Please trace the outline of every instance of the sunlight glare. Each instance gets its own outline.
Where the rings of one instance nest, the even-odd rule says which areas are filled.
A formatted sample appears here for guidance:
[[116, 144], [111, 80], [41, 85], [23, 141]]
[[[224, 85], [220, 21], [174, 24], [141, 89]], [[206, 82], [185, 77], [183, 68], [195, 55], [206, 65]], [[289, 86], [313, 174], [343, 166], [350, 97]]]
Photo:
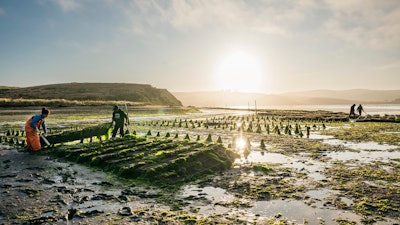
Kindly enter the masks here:
[[223, 59], [220, 63], [218, 67], [217, 72], [218, 85], [224, 90], [246, 92], [264, 92], [263, 88], [263, 76], [260, 64], [256, 58], [252, 55], [246, 52], [241, 51], [237, 51], [230, 54]]
[[240, 138], [236, 140], [236, 145], [239, 150], [243, 150], [246, 146], [246, 141], [242, 138]]

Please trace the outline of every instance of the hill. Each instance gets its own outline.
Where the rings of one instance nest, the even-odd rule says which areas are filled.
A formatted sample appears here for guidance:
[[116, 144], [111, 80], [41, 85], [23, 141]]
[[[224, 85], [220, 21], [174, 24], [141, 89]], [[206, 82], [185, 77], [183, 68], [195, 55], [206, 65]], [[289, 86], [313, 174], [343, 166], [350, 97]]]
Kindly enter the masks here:
[[8, 86], [0, 86], [0, 89], [13, 89], [18, 87]]
[[391, 103], [395, 101], [400, 98], [400, 90], [378, 90], [356, 89], [352, 89], [350, 90], [317, 90], [298, 92], [292, 92], [283, 94], [286, 96], [291, 96], [314, 97], [318, 96], [322, 98], [333, 98], [350, 100], [358, 102], [362, 102], [385, 103]]
[[65, 83], [61, 84], [54, 84], [20, 88], [14, 88], [16, 87], [8, 88], [4, 87], [0, 89], [0, 98], [23, 99], [60, 99], [86, 101], [126, 101], [133, 102], [144, 105], [182, 106], [181, 102], [167, 90], [155, 88], [150, 85], [144, 84], [116, 83]]
[[356, 89], [352, 90], [345, 90], [341, 91], [327, 90], [318, 90], [299, 92], [293, 92], [275, 95], [255, 93], [245, 93], [225, 91], [205, 92], [172, 92], [185, 106], [224, 107], [247, 106], [248, 104], [253, 105], [256, 100], [258, 106], [308, 105], [332, 105], [360, 103], [369, 104], [398, 104], [400, 99], [400, 90], [391, 90], [387, 91], [379, 90], [373, 90]]

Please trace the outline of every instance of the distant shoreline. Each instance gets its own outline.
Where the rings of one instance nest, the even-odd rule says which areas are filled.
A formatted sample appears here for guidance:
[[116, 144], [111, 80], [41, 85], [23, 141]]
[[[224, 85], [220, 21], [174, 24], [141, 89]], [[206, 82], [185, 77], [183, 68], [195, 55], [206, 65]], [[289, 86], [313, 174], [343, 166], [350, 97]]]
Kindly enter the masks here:
[[[257, 110], [268, 110], [272, 109], [279, 110], [299, 110], [316, 111], [321, 110], [334, 112], [338, 112], [349, 113], [350, 107], [352, 105], [340, 104], [334, 104], [330, 105], [279, 105], [261, 106], [257, 106]], [[370, 115], [400, 115], [400, 104], [362, 104], [366, 113]], [[254, 105], [249, 107], [247, 106], [239, 106], [225, 107], [227, 108], [245, 110], [255, 110]]]

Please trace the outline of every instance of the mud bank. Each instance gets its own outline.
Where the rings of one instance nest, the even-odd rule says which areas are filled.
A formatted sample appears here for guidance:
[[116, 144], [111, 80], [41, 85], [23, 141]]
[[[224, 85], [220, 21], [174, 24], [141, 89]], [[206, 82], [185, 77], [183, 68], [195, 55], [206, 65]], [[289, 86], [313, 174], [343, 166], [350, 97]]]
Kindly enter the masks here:
[[33, 153], [21, 152], [1, 145], [0, 156], [1, 165], [0, 172], [1, 181], [0, 190], [0, 196], [2, 203], [0, 207], [0, 224], [112, 224], [125, 224], [129, 222], [141, 221], [142, 224], [151, 224], [162, 212], [167, 211], [169, 207], [158, 204], [156, 200], [159, 196], [158, 191], [147, 187], [128, 187], [105, 173], [99, 171], [95, 171], [83, 166], [42, 155]]
[[[259, 117], [244, 112], [210, 112], [182, 116], [170, 115], [136, 117], [129, 129], [152, 144], [175, 136], [178, 142], [184, 142], [187, 136], [193, 141], [200, 137], [201, 142], [211, 135], [213, 143], [220, 139], [225, 147], [240, 147], [236, 150], [242, 155], [231, 168], [182, 185], [168, 188], [158, 188], [117, 178], [112, 175], [64, 160], [65, 156], [54, 158], [49, 154], [33, 154], [19, 151], [3, 145], [0, 152], [0, 198], [5, 203], [0, 205], [0, 224], [163, 224], [323, 224], [327, 225], [346, 224], [399, 224], [399, 200], [400, 125], [396, 123], [374, 123], [338, 122], [334, 120], [322, 120], [285, 119], [275, 115], [266, 115]], [[70, 126], [69, 121], [56, 125]], [[247, 145], [249, 153], [240, 148]], [[248, 139], [238, 143], [240, 137]], [[72, 144], [78, 151], [80, 146]]]
[[[0, 146], [0, 159], [1, 163], [0, 174], [1, 181], [0, 190], [0, 224], [135, 224], [247, 224], [251, 223], [262, 224], [268, 224], [281, 221], [286, 224], [292, 224], [285, 219], [261, 217], [253, 213], [249, 213], [247, 204], [238, 205], [238, 199], [226, 199], [222, 194], [222, 199], [210, 200], [218, 187], [195, 191], [200, 197], [184, 192], [190, 186], [185, 186], [180, 190], [163, 190], [144, 185], [136, 186], [131, 184], [129, 185], [102, 171], [96, 171], [84, 166], [54, 158], [45, 155], [18, 151], [7, 146]], [[210, 208], [219, 208], [223, 210], [212, 210], [206, 213], [200, 211], [202, 204]], [[199, 183], [213, 185], [213, 179], [207, 179]], [[228, 178], [232, 173], [220, 174], [219, 179]], [[237, 190], [241, 189], [240, 184]], [[220, 189], [224, 194], [225, 190]], [[235, 171], [243, 170], [239, 168]], [[196, 182], [192, 185], [200, 184]]]

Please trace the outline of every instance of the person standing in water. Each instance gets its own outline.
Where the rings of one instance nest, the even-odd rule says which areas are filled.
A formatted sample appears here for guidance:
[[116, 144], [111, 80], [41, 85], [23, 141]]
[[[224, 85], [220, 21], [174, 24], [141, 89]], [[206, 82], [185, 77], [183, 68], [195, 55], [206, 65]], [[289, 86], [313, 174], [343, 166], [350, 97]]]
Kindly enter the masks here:
[[27, 148], [28, 151], [37, 151], [41, 149], [42, 147], [40, 142], [40, 138], [39, 134], [40, 130], [40, 126], [42, 127], [44, 134], [45, 137], [47, 133], [47, 128], [45, 122], [45, 118], [47, 118], [50, 113], [49, 109], [43, 108], [42, 109], [41, 114], [37, 114], [33, 116], [26, 122], [25, 127], [26, 138]]
[[358, 112], [360, 118], [362, 114], [362, 110], [363, 112], [364, 110], [361, 104], [360, 103], [358, 107], [357, 106], [357, 110]]
[[349, 117], [352, 118], [356, 117], [355, 116], [355, 108], [356, 104], [353, 104], [350, 109]]

